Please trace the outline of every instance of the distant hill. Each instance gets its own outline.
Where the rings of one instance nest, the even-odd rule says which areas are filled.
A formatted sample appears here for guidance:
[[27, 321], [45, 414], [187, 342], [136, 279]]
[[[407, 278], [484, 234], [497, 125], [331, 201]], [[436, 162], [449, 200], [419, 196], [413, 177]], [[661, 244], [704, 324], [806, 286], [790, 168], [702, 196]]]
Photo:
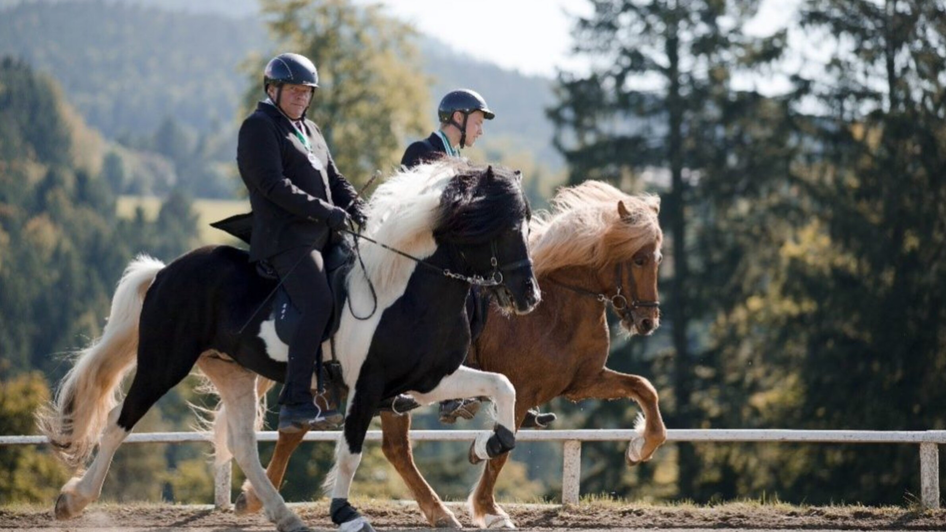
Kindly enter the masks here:
[[[257, 11], [256, 0], [51, 0], [26, 2], [0, 0], [0, 55], [16, 56], [54, 77], [65, 90], [67, 99], [78, 109], [88, 123], [112, 139], [153, 133], [169, 115], [200, 134], [238, 121], [238, 104], [249, 80], [239, 67], [252, 52], [266, 56], [274, 49], [259, 18], [252, 16]], [[512, 149], [525, 149], [553, 171], [562, 165], [561, 157], [550, 146], [552, 127], [544, 115], [544, 108], [552, 103], [551, 79], [523, 75], [458, 54], [439, 41], [424, 37], [419, 44], [425, 59], [425, 73], [434, 78], [430, 116], [432, 125], [437, 99], [448, 90], [465, 85], [483, 93], [500, 118], [488, 124], [489, 136], [509, 139]]]
[[251, 50], [262, 51], [269, 48], [265, 33], [256, 20], [225, 17], [214, 14], [185, 14], [119, 3], [97, 0], [85, 2], [32, 2], [19, 4], [0, 12], [0, 54], [18, 57], [55, 78], [66, 92], [66, 97], [84, 116], [87, 122], [110, 138], [153, 132], [166, 116], [172, 116], [198, 131], [205, 131], [220, 124], [235, 120], [235, 111], [247, 81], [238, 71], [238, 66]]

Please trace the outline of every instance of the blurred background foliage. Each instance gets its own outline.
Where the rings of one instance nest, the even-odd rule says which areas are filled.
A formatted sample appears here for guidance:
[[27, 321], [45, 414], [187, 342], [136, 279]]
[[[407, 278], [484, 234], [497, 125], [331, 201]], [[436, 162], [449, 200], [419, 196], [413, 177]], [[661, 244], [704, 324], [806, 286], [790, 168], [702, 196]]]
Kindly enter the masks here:
[[[343, 173], [358, 184], [395, 167], [406, 144], [433, 129], [438, 96], [457, 85], [478, 88], [498, 114], [469, 158], [522, 168], [532, 204], [542, 206], [557, 186], [594, 178], [661, 195], [666, 259], [662, 272], [663, 327], [647, 339], [613, 336], [612, 369], [646, 376], [657, 386], [669, 428], [760, 428], [905, 430], [946, 429], [946, 257], [946, 7], [941, 0], [804, 0], [790, 29], [760, 38], [742, 30], [759, 8], [759, 1], [594, 0], [590, 16], [574, 20], [575, 51], [595, 65], [586, 72], [560, 72], [556, 79], [520, 75], [457, 54], [376, 8], [346, 1], [271, 0], [204, 3], [184, 12], [185, 1], [3, 1], [0, 6], [0, 435], [33, 434], [32, 414], [68, 368], [67, 355], [101, 333], [115, 281], [131, 257], [145, 252], [167, 261], [214, 238], [205, 223], [245, 209], [234, 164], [236, 128], [259, 92], [261, 65], [275, 52], [290, 49], [310, 55], [319, 66], [323, 85], [313, 109]], [[619, 445], [602, 443], [583, 446], [582, 493], [645, 500], [712, 501], [764, 497], [806, 503], [904, 504], [919, 490], [916, 446], [679, 444], [662, 448], [653, 462], [628, 470]], [[105, 498], [209, 503], [213, 485], [206, 445], [124, 445], [105, 484]], [[0, 447], [0, 501], [51, 501], [68, 474], [40, 447]], [[525, 442], [517, 448], [500, 481], [500, 497], [509, 500], [556, 500], [560, 491], [560, 446]], [[479, 470], [465, 465], [465, 446], [431, 442], [417, 445], [417, 464], [446, 499], [464, 499]], [[627, 428], [637, 413], [627, 402], [554, 402], [561, 428]], [[283, 492], [288, 500], [311, 500], [331, 464], [332, 446], [306, 443], [293, 458]], [[195, 392], [197, 378], [190, 378], [161, 401], [137, 430], [189, 430], [195, 423], [187, 403], [213, 405]], [[369, 496], [407, 498], [406, 489], [375, 445], [369, 445], [354, 490]], [[767, 80], [787, 68], [792, 33], [829, 56], [787, 72], [787, 90], [767, 96], [744, 79]], [[432, 410], [416, 416], [415, 428], [439, 428]]]

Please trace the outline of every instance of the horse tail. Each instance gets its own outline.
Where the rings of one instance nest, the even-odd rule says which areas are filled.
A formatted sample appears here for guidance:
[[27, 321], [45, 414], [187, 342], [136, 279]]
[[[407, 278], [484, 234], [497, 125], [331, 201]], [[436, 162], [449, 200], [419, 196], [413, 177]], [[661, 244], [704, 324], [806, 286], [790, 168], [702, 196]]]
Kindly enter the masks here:
[[75, 363], [60, 383], [54, 399], [37, 412], [37, 426], [48, 437], [58, 457], [74, 470], [87, 460], [98, 441], [110, 413], [123, 399], [120, 387], [122, 380], [135, 366], [138, 342], [139, 318], [146, 293], [157, 274], [165, 266], [162, 262], [145, 255], [139, 255], [126, 268], [115, 290], [107, 323], [101, 336], [84, 349], [74, 353]]

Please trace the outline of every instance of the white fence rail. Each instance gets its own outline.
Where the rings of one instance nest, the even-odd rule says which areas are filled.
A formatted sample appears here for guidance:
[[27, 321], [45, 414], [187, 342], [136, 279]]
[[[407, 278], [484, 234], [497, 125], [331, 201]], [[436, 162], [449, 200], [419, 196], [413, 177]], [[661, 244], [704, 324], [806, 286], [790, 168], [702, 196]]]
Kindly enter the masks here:
[[[725, 429], [685, 430], [668, 430], [668, 442], [747, 442], [877, 444], [919, 444], [921, 481], [921, 502], [924, 508], [938, 509], [940, 505], [940, 486], [939, 445], [946, 445], [946, 431], [869, 431]], [[579, 498], [581, 443], [588, 441], [628, 441], [635, 433], [631, 430], [560, 430], [522, 431], [517, 434], [517, 442], [542, 441], [561, 441], [564, 446], [562, 500], [564, 504], [576, 504]], [[167, 433], [139, 433], [128, 436], [127, 443], [164, 443], [209, 442], [209, 434], [193, 432], [171, 432]], [[410, 432], [412, 441], [471, 441], [483, 431], [472, 430], [416, 430]], [[226, 463], [215, 470], [215, 505], [219, 508], [230, 507], [231, 463]], [[0, 436], [0, 445], [35, 445], [49, 443], [44, 436]], [[308, 432], [304, 441], [337, 441], [340, 431], [326, 432]], [[277, 432], [257, 432], [258, 441], [277, 441]], [[374, 430], [367, 433], [367, 441], [381, 442], [381, 431]]]

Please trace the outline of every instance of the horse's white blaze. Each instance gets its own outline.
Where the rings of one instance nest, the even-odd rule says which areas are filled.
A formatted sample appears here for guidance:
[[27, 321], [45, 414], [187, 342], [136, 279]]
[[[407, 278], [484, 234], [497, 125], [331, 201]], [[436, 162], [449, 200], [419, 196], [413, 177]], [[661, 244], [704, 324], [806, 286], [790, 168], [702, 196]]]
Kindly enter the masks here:
[[283, 362], [288, 362], [288, 345], [280, 339], [276, 331], [274, 319], [270, 319], [261, 323], [259, 337], [265, 343], [266, 351], [268, 357], [276, 361]]

